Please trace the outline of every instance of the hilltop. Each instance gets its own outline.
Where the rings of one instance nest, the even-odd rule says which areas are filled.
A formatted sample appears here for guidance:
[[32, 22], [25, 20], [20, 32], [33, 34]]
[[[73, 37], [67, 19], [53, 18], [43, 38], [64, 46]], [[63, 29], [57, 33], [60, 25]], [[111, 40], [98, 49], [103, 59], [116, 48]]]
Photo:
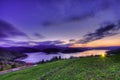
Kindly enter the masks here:
[[0, 75], [0, 80], [118, 80], [120, 79], [119, 75], [120, 77], [120, 57], [119, 59], [120, 55], [118, 53], [117, 55], [104, 57], [105, 58], [98, 56], [100, 57], [94, 57], [78, 58], [74, 59], [62, 60], [51, 62], [46, 63], [38, 65], [39, 66], [34, 66], [34, 67], [19, 71], [8, 73], [9, 74]]

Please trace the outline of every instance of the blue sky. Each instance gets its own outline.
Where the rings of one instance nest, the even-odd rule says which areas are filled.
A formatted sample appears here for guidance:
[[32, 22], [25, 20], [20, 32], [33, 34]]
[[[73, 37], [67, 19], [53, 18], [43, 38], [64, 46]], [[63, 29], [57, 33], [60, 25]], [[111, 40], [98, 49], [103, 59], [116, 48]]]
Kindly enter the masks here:
[[[45, 41], [56, 40], [60, 40], [64, 41], [69, 42], [69, 40], [74, 39], [75, 41], [83, 39], [83, 36], [89, 33], [95, 32], [95, 30], [100, 28], [102, 24], [109, 23], [117, 23], [120, 18], [119, 13], [120, 15], [120, 9], [119, 11], [120, 5], [119, 7], [120, 1], [118, 0], [0, 0], [0, 20], [2, 20], [8, 23], [9, 23], [21, 32], [22, 32], [29, 37], [21, 36], [20, 36], [16, 38], [10, 37], [4, 38], [8, 40], [19, 41], [29, 41], [27, 40], [34, 41]], [[117, 42], [119, 39], [119, 34], [117, 37]]]

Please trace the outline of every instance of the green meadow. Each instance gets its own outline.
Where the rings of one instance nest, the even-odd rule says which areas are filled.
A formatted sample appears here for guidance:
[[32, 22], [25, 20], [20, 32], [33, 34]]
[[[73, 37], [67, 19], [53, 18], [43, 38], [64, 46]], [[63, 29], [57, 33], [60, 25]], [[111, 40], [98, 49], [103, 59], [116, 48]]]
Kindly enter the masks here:
[[9, 73], [2, 75], [0, 75], [0, 80], [120, 80], [120, 55], [114, 55], [116, 56], [102, 57], [92, 57], [80, 58], [64, 60], [60, 60], [52, 62], [50, 62], [38, 65], [39, 66], [34, 66], [34, 67], [18, 71]]

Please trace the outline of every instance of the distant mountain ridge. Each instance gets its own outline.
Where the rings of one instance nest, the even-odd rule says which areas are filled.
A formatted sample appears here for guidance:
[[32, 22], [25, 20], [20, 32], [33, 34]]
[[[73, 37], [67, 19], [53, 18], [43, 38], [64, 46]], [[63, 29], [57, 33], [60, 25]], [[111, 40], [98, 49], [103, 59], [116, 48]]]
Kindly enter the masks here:
[[26, 54], [22, 54], [19, 52], [13, 51], [6, 48], [4, 48], [0, 47], [0, 59], [10, 60], [21, 57], [25, 56], [23, 57], [28, 56]]
[[57, 52], [65, 53], [69, 53], [82, 52], [88, 50], [94, 50], [92, 49], [101, 50], [99, 49], [104, 50], [102, 49], [109, 50], [114, 50], [120, 48], [120, 46], [105, 47], [99, 47], [93, 48], [89, 47], [83, 48], [78, 48], [64, 47], [52, 45], [39, 45], [37, 46], [23, 47], [22, 46], [18, 47], [19, 46], [15, 47], [0, 47], [0, 59], [4, 58], [8, 58], [13, 59], [21, 57], [26, 57], [27, 55], [23, 53], [27, 53], [40, 52], [44, 52], [48, 54], [57, 54]]
[[41, 45], [37, 46], [23, 47], [22, 46], [18, 47], [19, 46], [15, 47], [0, 47], [0, 59], [3, 58], [9, 58], [13, 59], [21, 57], [24, 57], [28, 55], [24, 54], [25, 53], [41, 52], [44, 52], [50, 54], [56, 54], [57, 52], [68, 53], [77, 52], [81, 52], [86, 50], [86, 48], [75, 48], [63, 47], [52, 45]]

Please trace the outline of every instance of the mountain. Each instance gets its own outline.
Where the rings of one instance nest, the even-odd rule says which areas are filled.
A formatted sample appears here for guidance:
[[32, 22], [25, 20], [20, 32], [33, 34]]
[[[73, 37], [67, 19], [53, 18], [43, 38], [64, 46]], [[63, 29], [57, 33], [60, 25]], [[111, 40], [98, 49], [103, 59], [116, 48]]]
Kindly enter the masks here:
[[95, 49], [100, 50], [98, 49], [107, 50], [115, 50], [120, 48], [120, 46], [110, 46], [106, 47], [96, 47], [92, 49]]
[[92, 49], [101, 50], [99, 49], [104, 50], [114, 50], [120, 48], [120, 46], [105, 47], [93, 47], [95, 48], [91, 47], [87, 47], [83, 48], [81, 47], [79, 48], [65, 47], [53, 45], [40, 45], [36, 46], [29, 46], [25, 47], [21, 46], [17, 47], [19, 46], [15, 47], [0, 47], [0, 59], [4, 58], [8, 59], [7, 58], [13, 59], [21, 57], [25, 57], [28, 56], [24, 53], [42, 52], [44, 52], [48, 54], [57, 54], [58, 52], [65, 53], [69, 53], [82, 52], [88, 50], [94, 50]]
[[11, 60], [16, 58], [28, 56], [25, 54], [21, 53], [18, 51], [13, 50], [13, 51], [6, 48], [0, 47], [0, 59]]
[[107, 53], [110, 54], [117, 54], [118, 55], [119, 54], [120, 56], [120, 48], [117, 49], [108, 51]]
[[21, 57], [25, 57], [28, 56], [24, 53], [42, 52], [44, 52], [48, 54], [57, 54], [58, 52], [67, 53], [82, 52], [89, 49], [85, 48], [75, 48], [63, 47], [52, 45], [39, 45], [39, 46], [21, 47], [23, 46], [17, 47], [19, 46], [15, 47], [0, 47], [0, 59], [6, 58], [5, 59], [7, 58], [12, 59], [13, 59]]

